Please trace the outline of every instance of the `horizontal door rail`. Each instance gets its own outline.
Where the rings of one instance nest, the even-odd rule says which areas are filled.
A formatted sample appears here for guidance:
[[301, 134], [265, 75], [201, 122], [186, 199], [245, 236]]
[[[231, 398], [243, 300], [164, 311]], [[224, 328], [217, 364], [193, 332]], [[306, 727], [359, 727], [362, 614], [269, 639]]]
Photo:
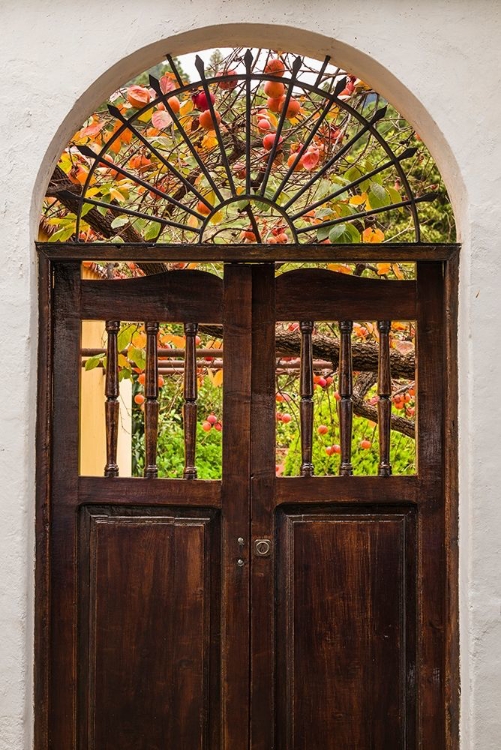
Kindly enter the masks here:
[[78, 501], [68, 499], [68, 504], [131, 505], [146, 506], [151, 505], [194, 506], [198, 507], [221, 508], [221, 480], [199, 480], [195, 482], [182, 479], [160, 479], [156, 481], [151, 481], [143, 477], [123, 477], [113, 478], [81, 476], [78, 480]]
[[222, 261], [233, 262], [316, 261], [321, 262], [369, 260], [376, 261], [445, 261], [454, 257], [460, 246], [452, 243], [422, 244], [408, 243], [356, 244], [327, 245], [323, 244], [292, 244], [282, 245], [252, 244], [220, 245], [216, 244], [178, 245], [138, 243], [97, 243], [93, 244], [67, 243], [47, 243], [37, 242], [37, 250], [50, 260], [83, 260], [153, 262], [192, 261], [209, 262]]

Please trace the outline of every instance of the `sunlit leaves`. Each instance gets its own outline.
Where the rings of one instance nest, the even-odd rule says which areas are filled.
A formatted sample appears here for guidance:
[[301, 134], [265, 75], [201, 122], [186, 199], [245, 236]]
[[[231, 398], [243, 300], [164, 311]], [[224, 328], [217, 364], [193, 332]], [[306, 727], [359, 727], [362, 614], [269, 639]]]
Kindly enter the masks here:
[[[98, 201], [114, 204], [113, 211], [97, 206], [95, 210], [108, 220], [108, 233], [91, 217], [91, 234], [81, 234], [80, 239], [110, 239], [114, 230], [119, 241], [129, 227], [142, 239], [150, 241], [181, 242], [196, 240], [198, 234], [185, 232], [182, 227], [198, 229], [202, 223], [178, 203], [195, 210], [201, 194], [217, 184], [216, 210], [204, 227], [203, 242], [240, 241], [249, 224], [248, 207], [236, 201], [249, 189], [268, 198], [276, 207], [285, 206], [301, 191], [289, 213], [300, 215], [293, 225], [303, 231], [297, 238], [305, 242], [366, 243], [413, 239], [413, 216], [406, 206], [391, 212], [391, 206], [411, 198], [402, 170], [374, 135], [374, 130], [364, 130], [361, 118], [369, 118], [386, 103], [355, 76], [348, 76], [342, 97], [349, 98], [349, 108], [329, 102], [324, 92], [331, 92], [344, 74], [329, 64], [318, 91], [308, 91], [297, 85], [291, 92], [286, 118], [282, 118], [285, 96], [271, 100], [265, 92], [266, 81], [251, 79], [249, 117], [246, 111], [246, 82], [238, 78], [244, 71], [243, 50], [230, 50], [215, 71], [235, 71], [235, 81], [208, 83], [219, 125], [217, 138], [210, 112], [201, 106], [195, 109], [191, 95], [205, 96], [203, 86], [184, 88], [167, 64], [154, 72], [158, 82], [150, 89], [145, 75], [112, 94], [113, 110], [102, 107], [78, 130], [61, 159], [60, 166], [75, 187], [80, 188], [89, 182]], [[406, 144], [414, 145], [412, 128], [390, 107], [375, 125], [398, 157]], [[280, 218], [269, 203], [255, 201], [253, 209], [260, 235], [272, 242]], [[53, 235], [54, 241], [71, 238], [69, 226], [62, 223], [66, 208], [58, 199], [46, 202], [47, 217], [61, 220]], [[425, 162], [413, 160], [412, 169], [419, 165], [419, 180], [410, 180], [417, 195], [441, 178], [427, 180], [426, 174], [435, 166], [428, 155]], [[128, 178], [111, 166], [96, 165], [88, 153], [84, 158], [75, 147], [84, 144], [128, 172]], [[294, 56], [283, 52], [278, 55], [285, 67], [283, 92], [287, 92]], [[254, 50], [253, 72], [263, 73], [270, 53]], [[274, 136], [280, 128], [278, 149], [267, 152], [262, 139]], [[117, 215], [116, 204], [138, 211], [142, 217]], [[177, 201], [176, 205], [138, 181], [149, 183]], [[305, 59], [298, 78], [312, 79]], [[181, 226], [155, 222], [147, 217], [160, 217]], [[296, 240], [288, 225], [285, 234], [289, 243]], [[343, 219], [339, 225], [322, 227], [322, 223]], [[378, 212], [368, 219], [364, 214], [368, 211]], [[218, 210], [218, 203], [225, 201], [226, 206]], [[246, 142], [250, 143], [250, 154], [246, 154]], [[313, 216], [307, 207], [315, 205]], [[192, 190], [202, 180], [199, 191]], [[320, 125], [313, 135], [314, 123]]]
[[370, 243], [379, 243], [384, 241], [385, 236], [381, 229], [374, 227], [368, 227], [363, 231], [362, 236], [363, 242]]

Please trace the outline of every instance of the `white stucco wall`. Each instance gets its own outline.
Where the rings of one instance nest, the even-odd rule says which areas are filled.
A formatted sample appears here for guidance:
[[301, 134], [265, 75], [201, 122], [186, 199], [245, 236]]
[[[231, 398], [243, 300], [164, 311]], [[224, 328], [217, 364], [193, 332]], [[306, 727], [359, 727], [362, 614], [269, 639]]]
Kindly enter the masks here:
[[34, 484], [37, 294], [34, 240], [43, 192], [61, 149], [86, 116], [119, 84], [159, 61], [165, 53], [179, 54], [215, 46], [250, 45], [287, 49], [319, 57], [329, 53], [335, 61], [372, 83], [414, 124], [439, 164], [452, 197], [462, 242], [460, 313], [460, 449], [462, 750], [498, 750], [501, 740], [501, 499], [497, 484], [501, 459], [501, 421], [496, 394], [501, 383], [501, 358], [497, 330], [501, 313], [501, 264], [499, 259], [501, 188], [501, 6], [497, 0], [381, 0], [371, 3], [361, 0], [184, 0], [98, 0], [49, 2], [45, 0], [0, 0], [0, 129], [3, 147], [0, 151], [0, 309], [3, 371], [0, 416], [0, 750], [32, 748], [32, 679]]

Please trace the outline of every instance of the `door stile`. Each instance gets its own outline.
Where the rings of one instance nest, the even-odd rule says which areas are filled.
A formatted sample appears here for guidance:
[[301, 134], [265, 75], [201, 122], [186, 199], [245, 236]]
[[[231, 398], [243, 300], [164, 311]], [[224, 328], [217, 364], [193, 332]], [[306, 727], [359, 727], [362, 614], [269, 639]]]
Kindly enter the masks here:
[[443, 267], [441, 263], [417, 263], [418, 305], [417, 354], [417, 376], [418, 410], [417, 429], [418, 451], [418, 472], [422, 494], [419, 503], [417, 539], [417, 604], [419, 613], [417, 655], [418, 673], [418, 747], [424, 750], [433, 747], [445, 747], [445, 673], [444, 638], [446, 626], [446, 575], [444, 484], [443, 474], [444, 470], [444, 356], [445, 342], [443, 312]]
[[35, 748], [48, 745], [48, 699], [50, 687], [49, 651], [50, 615], [49, 593], [50, 589], [49, 562], [50, 558], [49, 529], [51, 514], [50, 496], [51, 480], [51, 434], [52, 386], [52, 262], [44, 256], [39, 256], [39, 323], [37, 400], [38, 404], [36, 448], [37, 465], [36, 470], [36, 576], [35, 621], [35, 653], [36, 657], [35, 672], [34, 701], [38, 709], [35, 713]]
[[[274, 531], [275, 483], [276, 460], [275, 455], [275, 268], [273, 263], [253, 266], [252, 373], [252, 399], [251, 422], [253, 430], [251, 444], [252, 551], [251, 566], [251, 730], [250, 747], [254, 750], [272, 750], [275, 746], [275, 671], [274, 595], [275, 545]], [[270, 545], [268, 552], [266, 542]]]
[[252, 312], [252, 270], [249, 265], [226, 264], [224, 272], [224, 302], [223, 327], [225, 362], [223, 400], [223, 460], [222, 503], [223, 523], [222, 548], [222, 750], [248, 750], [249, 736], [249, 644], [250, 490], [251, 377], [252, 338], [251, 334]]
[[50, 650], [51, 687], [49, 697], [50, 713], [49, 728], [49, 747], [72, 748], [77, 746], [76, 730], [77, 722], [76, 688], [77, 684], [77, 587], [76, 572], [79, 418], [80, 333], [80, 262], [74, 260], [58, 267], [54, 289], [53, 382], [52, 468], [53, 474], [51, 505], [59, 510], [51, 517], [51, 556], [50, 579], [51, 623]]
[[459, 746], [459, 711], [460, 707], [459, 674], [459, 620], [458, 571], [459, 567], [458, 524], [458, 487], [457, 454], [458, 434], [457, 430], [458, 414], [458, 332], [457, 327], [458, 309], [459, 255], [457, 252], [444, 266], [444, 315], [445, 335], [444, 400], [445, 404], [444, 463], [445, 538], [447, 566], [446, 622], [445, 663], [446, 747], [450, 750], [457, 750]]

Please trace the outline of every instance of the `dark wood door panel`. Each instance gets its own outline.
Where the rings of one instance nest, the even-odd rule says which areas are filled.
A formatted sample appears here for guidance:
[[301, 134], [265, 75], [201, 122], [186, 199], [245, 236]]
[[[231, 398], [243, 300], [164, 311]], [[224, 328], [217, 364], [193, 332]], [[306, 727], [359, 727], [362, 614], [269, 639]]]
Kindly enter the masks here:
[[93, 477], [81, 476], [78, 480], [78, 498], [64, 498], [69, 505], [82, 504], [114, 505], [123, 506], [127, 504], [142, 506], [164, 505], [209, 508], [221, 508], [221, 480], [199, 480], [187, 483], [185, 479], [162, 479], [158, 482], [152, 482], [148, 479], [143, 477], [115, 477], [111, 483], [106, 477]]
[[290, 271], [276, 277], [276, 320], [375, 320], [392, 319], [413, 320], [416, 316], [416, 281], [385, 281], [360, 277], [338, 273], [323, 269], [309, 268]]
[[412, 509], [345, 512], [339, 508], [311, 510], [291, 507], [277, 512], [277, 696], [278, 712], [277, 739], [280, 750], [405, 750], [414, 749], [415, 591], [414, 548], [414, 513]]
[[163, 750], [167, 747], [182, 747], [205, 750], [219, 747], [219, 586], [220, 536], [219, 517], [215, 512], [138, 508], [83, 507], [81, 511], [79, 584], [80, 598], [79, 639], [80, 747], [85, 750]]
[[222, 319], [223, 301], [223, 284], [221, 279], [210, 273], [192, 270], [184, 270], [180, 272], [168, 272], [137, 279], [102, 281], [82, 281], [80, 285], [82, 318], [135, 320], [140, 318], [144, 320], [158, 320], [164, 322], [178, 322], [183, 321], [220, 323]]

